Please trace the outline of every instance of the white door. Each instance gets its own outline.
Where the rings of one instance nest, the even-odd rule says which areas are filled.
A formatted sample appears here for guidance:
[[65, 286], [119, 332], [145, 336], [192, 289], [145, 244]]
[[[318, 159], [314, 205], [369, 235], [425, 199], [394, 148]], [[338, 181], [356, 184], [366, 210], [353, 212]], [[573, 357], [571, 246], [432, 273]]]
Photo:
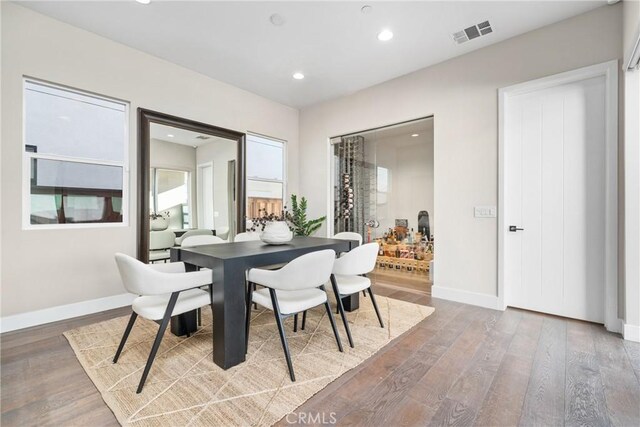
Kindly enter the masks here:
[[198, 227], [201, 228], [213, 230], [215, 228], [214, 219], [213, 190], [213, 163], [206, 163], [198, 166], [198, 219]]
[[604, 322], [605, 246], [605, 160], [605, 105], [605, 76], [600, 76], [509, 97], [505, 104], [504, 115], [504, 224], [506, 231], [504, 242], [504, 276], [506, 305], [601, 323]]

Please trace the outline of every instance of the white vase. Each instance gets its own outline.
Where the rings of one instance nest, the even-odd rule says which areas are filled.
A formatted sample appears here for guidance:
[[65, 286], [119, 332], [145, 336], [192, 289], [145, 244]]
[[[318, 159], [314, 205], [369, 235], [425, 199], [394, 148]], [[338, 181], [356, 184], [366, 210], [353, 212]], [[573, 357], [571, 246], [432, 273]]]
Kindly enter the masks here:
[[168, 218], [164, 217], [157, 217], [159, 218], [151, 219], [150, 222], [150, 226], [151, 230], [156, 231], [162, 231], [167, 229], [169, 225], [169, 221]]
[[268, 244], [275, 245], [279, 245], [284, 244], [292, 240], [293, 234], [289, 227], [285, 221], [276, 221], [274, 222], [268, 222], [265, 227], [260, 237], [262, 241]]

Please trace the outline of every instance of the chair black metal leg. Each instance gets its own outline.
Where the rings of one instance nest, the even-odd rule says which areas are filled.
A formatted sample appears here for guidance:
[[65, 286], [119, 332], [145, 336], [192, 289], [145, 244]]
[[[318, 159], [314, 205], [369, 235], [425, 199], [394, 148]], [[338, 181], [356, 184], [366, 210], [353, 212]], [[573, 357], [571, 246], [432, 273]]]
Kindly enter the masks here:
[[375, 310], [381, 327], [384, 328], [384, 324], [380, 313], [378, 307], [373, 293], [371, 287], [369, 287], [368, 290], [369, 293]]
[[331, 308], [329, 304], [328, 299], [325, 303], [325, 307], [335, 336], [338, 347], [340, 352], [343, 352], [343, 349], [338, 331], [335, 322]]
[[210, 305], [212, 316], [212, 322], [213, 320], [213, 314], [214, 310], [213, 301], [213, 284], [209, 284], [208, 286], [209, 290], [210, 300]]
[[[253, 288], [253, 289], [251, 290], [256, 291], [257, 288], [256, 283], [251, 283], [251, 284]], [[253, 306], [254, 309], [257, 309], [258, 308], [257, 304], [254, 303]]]
[[170, 321], [172, 313], [178, 298], [180, 292], [173, 292], [171, 296], [157, 334], [150, 353], [144, 370], [136, 393], [139, 394], [142, 390], [147, 377], [161, 343], [164, 333]]
[[350, 347], [354, 347], [353, 341], [348, 322], [344, 309], [341, 297], [340, 296], [339, 291], [336, 280], [334, 275], [331, 275], [330, 278], [332, 285], [333, 291], [336, 296], [336, 299], [339, 313], [341, 316], [347, 335]]
[[294, 333], [297, 332], [298, 318], [298, 313], [294, 314], [294, 326], [293, 331]]
[[245, 355], [248, 351], [248, 345], [250, 326], [251, 315], [252, 303], [252, 299], [253, 289], [252, 283], [248, 283], [247, 288], [246, 312], [245, 337]]
[[199, 327], [202, 326], [202, 319], [201, 312], [201, 308], [198, 308], [197, 311], [197, 322]]
[[307, 312], [306, 309], [303, 313], [302, 319], [301, 330], [304, 330], [305, 328], [306, 322], [306, 318]]
[[117, 363], [117, 361], [122, 351], [130, 333], [137, 317], [137, 313], [133, 312], [132, 313], [129, 320], [120, 343], [113, 360], [113, 363]]
[[274, 289], [269, 288], [272, 304], [277, 325], [278, 325], [279, 332], [289, 371], [291, 380], [293, 382], [295, 382], [295, 376], [289, 350], [288, 343], [286, 338], [285, 331], [277, 300], [276, 293]]

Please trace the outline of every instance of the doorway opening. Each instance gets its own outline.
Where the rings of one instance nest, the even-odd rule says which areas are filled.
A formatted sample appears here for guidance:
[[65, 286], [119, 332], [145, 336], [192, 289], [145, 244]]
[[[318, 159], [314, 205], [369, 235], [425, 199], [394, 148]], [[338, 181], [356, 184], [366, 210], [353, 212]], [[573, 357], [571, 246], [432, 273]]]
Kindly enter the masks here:
[[375, 270], [369, 275], [374, 282], [430, 294], [432, 281], [430, 272], [434, 254], [434, 145], [433, 116], [397, 124], [332, 138], [333, 204], [333, 232], [357, 232], [363, 236], [363, 242], [379, 242], [380, 248]]

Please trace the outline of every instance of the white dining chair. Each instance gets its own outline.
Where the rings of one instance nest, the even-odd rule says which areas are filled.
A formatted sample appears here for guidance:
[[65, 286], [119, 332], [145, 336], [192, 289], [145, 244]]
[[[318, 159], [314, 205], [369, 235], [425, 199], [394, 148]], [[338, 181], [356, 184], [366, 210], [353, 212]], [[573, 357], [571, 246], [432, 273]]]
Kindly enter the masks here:
[[361, 246], [363, 241], [363, 237], [359, 233], [353, 232], [341, 232], [336, 234], [332, 237], [335, 239], [346, 240], [357, 240], [358, 242], [358, 246]]
[[384, 328], [384, 324], [371, 287], [371, 280], [365, 275], [373, 270], [375, 266], [379, 248], [378, 243], [372, 242], [355, 248], [336, 259], [331, 276], [332, 287], [337, 300], [338, 310], [342, 318], [349, 342], [350, 346], [353, 347], [353, 341], [344, 309], [342, 301], [343, 297], [358, 293], [361, 291], [368, 291], [381, 327]]
[[175, 245], [175, 241], [176, 237], [174, 232], [170, 230], [154, 231], [153, 230], [149, 232], [149, 262], [162, 261], [167, 261], [170, 257], [170, 253], [169, 248]]
[[[339, 232], [333, 236], [334, 239], [347, 240], [354, 240], [358, 241], [358, 246], [362, 246], [363, 241], [363, 237], [359, 233], [353, 232]], [[363, 291], [363, 296], [366, 297], [366, 293], [367, 292]], [[342, 257], [342, 254], [337, 255]], [[304, 329], [304, 327], [301, 328]]]
[[254, 291], [252, 286], [248, 286], [246, 314], [246, 352], [248, 348], [251, 314], [251, 304], [255, 303], [273, 311], [276, 320], [291, 380], [295, 382], [295, 376], [282, 319], [320, 305], [324, 305], [334, 333], [339, 350], [343, 351], [340, 339], [324, 285], [329, 280], [335, 259], [335, 252], [331, 250], [322, 250], [303, 255], [295, 259], [279, 270], [250, 269], [248, 273], [248, 279], [250, 283], [257, 283], [265, 288]]
[[207, 245], [215, 244], [228, 243], [227, 241], [217, 236], [209, 235], [197, 235], [188, 237], [182, 241], [181, 247], [186, 248]]
[[226, 240], [228, 239], [230, 230], [229, 227], [219, 227], [217, 228], [216, 229], [216, 235]]
[[183, 241], [188, 238], [194, 236], [206, 235], [210, 236], [213, 235], [213, 231], [208, 229], [193, 229], [187, 231], [180, 236], [175, 239], [175, 245], [180, 246], [181, 246]]
[[[139, 296], [132, 303], [132, 313], [112, 363], [117, 363], [137, 316], [156, 321], [161, 321], [138, 387], [137, 394], [141, 392], [162, 340], [163, 335], [172, 316], [176, 316], [199, 308], [208, 305], [212, 306], [212, 284], [210, 271], [202, 271], [186, 272], [185, 264], [181, 262], [162, 264], [147, 265], [125, 254], [117, 253], [115, 257], [120, 276], [127, 291]], [[198, 288], [205, 285], [209, 285], [209, 293]]]
[[[183, 240], [181, 248], [187, 248], [207, 245], [229, 243], [218, 236], [209, 235], [192, 235]], [[201, 311], [199, 308], [197, 311], [197, 322], [199, 326], [201, 323]], [[206, 271], [211, 272], [210, 268], [200, 268], [196, 268], [200, 271]]]
[[260, 233], [256, 232], [244, 232], [237, 234], [234, 238], [233, 242], [238, 242], [253, 241], [260, 240]]

